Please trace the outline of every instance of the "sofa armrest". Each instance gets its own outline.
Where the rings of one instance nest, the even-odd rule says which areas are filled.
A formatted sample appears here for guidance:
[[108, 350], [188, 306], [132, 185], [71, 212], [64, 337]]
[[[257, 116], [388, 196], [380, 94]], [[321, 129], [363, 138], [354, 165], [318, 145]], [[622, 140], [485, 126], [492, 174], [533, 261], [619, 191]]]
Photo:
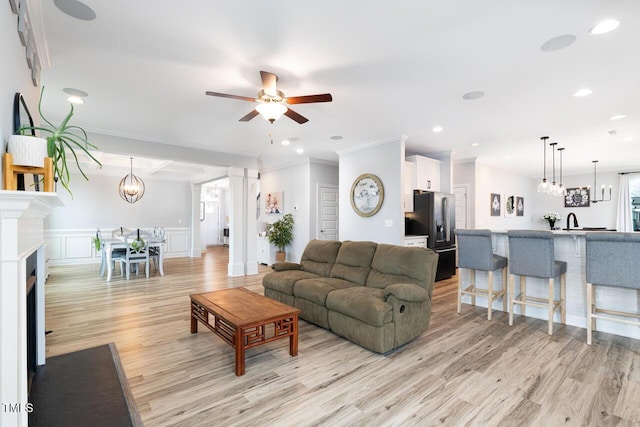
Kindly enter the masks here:
[[415, 284], [409, 283], [405, 283], [401, 284], [395, 284], [387, 286], [384, 290], [384, 297], [385, 301], [392, 295], [398, 299], [403, 301], [414, 302], [421, 302], [429, 299], [429, 294], [425, 289]]
[[300, 264], [299, 263], [287, 262], [277, 262], [272, 265], [273, 270], [278, 271], [296, 270], [300, 270], [302, 269]]

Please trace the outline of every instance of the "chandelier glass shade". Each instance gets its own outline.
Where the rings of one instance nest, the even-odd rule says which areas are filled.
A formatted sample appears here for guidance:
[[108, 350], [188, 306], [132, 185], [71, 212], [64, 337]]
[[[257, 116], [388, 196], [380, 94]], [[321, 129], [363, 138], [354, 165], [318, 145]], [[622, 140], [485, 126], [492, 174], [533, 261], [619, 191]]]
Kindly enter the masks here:
[[539, 185], [538, 186], [537, 191], [543, 193], [547, 193], [549, 189], [549, 183], [547, 182], [546, 175], [546, 142], [549, 137], [548, 136], [544, 136], [540, 138], [543, 142], [543, 178]]
[[121, 198], [129, 203], [133, 204], [142, 198], [145, 192], [145, 185], [142, 179], [133, 174], [132, 168], [132, 164], [133, 158], [131, 158], [131, 162], [130, 173], [123, 177], [120, 182], [118, 186], [118, 191]]
[[272, 123], [280, 118], [288, 109], [285, 105], [280, 102], [262, 102], [256, 106], [256, 109], [261, 115], [264, 119]]

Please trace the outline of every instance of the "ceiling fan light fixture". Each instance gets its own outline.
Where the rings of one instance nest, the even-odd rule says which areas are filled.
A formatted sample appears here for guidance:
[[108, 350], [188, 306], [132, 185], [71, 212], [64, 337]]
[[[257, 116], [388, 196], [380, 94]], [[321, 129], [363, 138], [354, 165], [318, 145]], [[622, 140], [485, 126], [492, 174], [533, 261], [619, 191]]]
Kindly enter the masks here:
[[262, 102], [257, 105], [256, 109], [261, 115], [264, 119], [272, 123], [280, 118], [287, 110], [286, 106], [279, 102]]

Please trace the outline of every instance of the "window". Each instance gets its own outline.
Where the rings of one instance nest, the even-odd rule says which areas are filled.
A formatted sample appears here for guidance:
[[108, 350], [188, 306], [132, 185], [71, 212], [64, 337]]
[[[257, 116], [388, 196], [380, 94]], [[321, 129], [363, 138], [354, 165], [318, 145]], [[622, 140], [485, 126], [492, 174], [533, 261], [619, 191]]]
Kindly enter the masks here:
[[640, 231], [640, 174], [635, 173], [629, 175], [629, 191], [631, 199], [633, 217], [634, 231]]

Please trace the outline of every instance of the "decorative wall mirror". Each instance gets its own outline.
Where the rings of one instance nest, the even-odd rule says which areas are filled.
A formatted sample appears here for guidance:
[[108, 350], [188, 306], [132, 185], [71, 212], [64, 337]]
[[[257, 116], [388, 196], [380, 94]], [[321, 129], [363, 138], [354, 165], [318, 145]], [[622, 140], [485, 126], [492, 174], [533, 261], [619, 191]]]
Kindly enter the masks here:
[[360, 216], [365, 217], [370, 217], [376, 214], [381, 208], [384, 198], [384, 189], [381, 181], [376, 175], [370, 174], [361, 174], [354, 182], [351, 188], [350, 199], [353, 210]]

